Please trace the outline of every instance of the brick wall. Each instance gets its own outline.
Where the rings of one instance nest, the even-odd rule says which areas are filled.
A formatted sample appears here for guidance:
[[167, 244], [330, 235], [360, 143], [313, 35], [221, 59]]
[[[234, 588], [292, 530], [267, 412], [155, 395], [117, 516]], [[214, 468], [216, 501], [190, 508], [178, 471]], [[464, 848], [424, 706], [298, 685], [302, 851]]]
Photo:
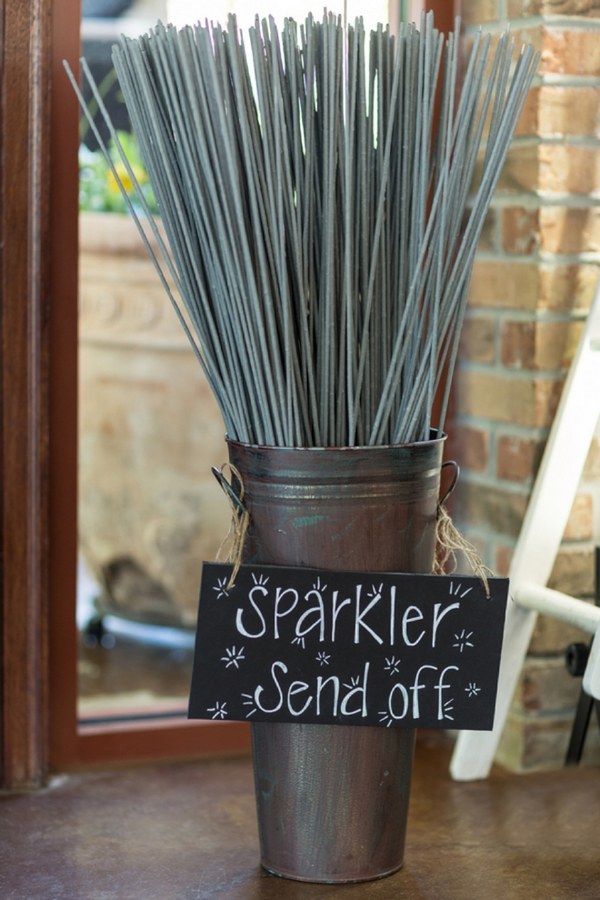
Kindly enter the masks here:
[[[506, 574], [543, 448], [600, 272], [600, 0], [462, 0], [465, 48], [476, 26], [499, 33], [510, 21], [513, 34], [535, 45], [542, 53], [539, 77], [529, 97], [492, 206], [475, 265], [460, 365], [456, 381], [455, 414], [449, 427], [452, 451], [462, 466], [461, 481], [454, 500], [454, 516], [464, 533], [477, 545], [484, 559], [498, 574]], [[555, 621], [540, 617], [499, 750], [498, 761], [515, 771], [562, 765], [580, 685], [564, 670], [564, 649], [571, 640], [588, 638]], [[571, 594], [588, 597], [593, 593], [593, 546], [600, 541], [600, 434], [598, 430], [550, 582], [551, 586]], [[598, 727], [592, 722], [585, 756], [597, 763], [600, 759]]]

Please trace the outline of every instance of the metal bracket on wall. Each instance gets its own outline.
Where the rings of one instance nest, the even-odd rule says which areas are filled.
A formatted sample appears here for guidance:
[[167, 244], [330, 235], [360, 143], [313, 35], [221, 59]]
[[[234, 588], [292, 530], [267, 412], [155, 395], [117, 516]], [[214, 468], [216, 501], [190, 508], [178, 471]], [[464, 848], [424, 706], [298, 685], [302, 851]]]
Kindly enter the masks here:
[[[593, 636], [600, 634], [600, 608], [546, 587], [562, 539], [600, 414], [600, 281], [578, 349], [567, 377], [517, 543], [509, 572], [511, 596], [507, 610], [502, 658], [499, 678], [494, 730], [490, 732], [463, 731], [459, 735], [449, 770], [455, 780], [472, 780], [486, 778], [490, 771], [528, 648], [538, 611], [577, 626]], [[592, 644], [583, 679], [583, 687], [590, 696], [600, 700], [600, 636]]]

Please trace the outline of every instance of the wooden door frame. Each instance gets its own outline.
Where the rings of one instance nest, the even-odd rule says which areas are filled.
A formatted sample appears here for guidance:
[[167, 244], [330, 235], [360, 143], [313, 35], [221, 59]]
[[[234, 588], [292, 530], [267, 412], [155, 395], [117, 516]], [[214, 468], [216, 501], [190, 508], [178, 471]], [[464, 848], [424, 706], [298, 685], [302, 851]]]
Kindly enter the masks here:
[[0, 284], [2, 353], [0, 383], [2, 426], [0, 457], [2, 476], [0, 499], [0, 628], [2, 655], [0, 706], [0, 784], [5, 787], [40, 785], [47, 768], [48, 682], [47, 672], [48, 520], [49, 416], [48, 372], [49, 256], [44, 251], [49, 239], [49, 156], [50, 108], [46, 92], [50, 82], [51, 0], [4, 0], [0, 21]]
[[77, 689], [76, 678], [77, 647], [74, 605], [76, 587], [77, 453], [77, 161], [79, 112], [61, 63], [65, 57], [76, 71], [79, 48], [79, 0], [4, 0], [0, 14], [0, 335], [2, 346], [0, 377], [1, 440], [0, 537], [0, 788], [25, 789], [42, 785], [50, 770], [126, 758], [144, 759], [235, 750], [248, 747], [247, 729], [234, 725], [224, 729], [202, 723], [186, 723], [78, 733], [76, 718]]
[[[75, 69], [79, 50], [79, 0], [4, 0], [0, 9], [0, 338], [3, 353], [0, 365], [0, 469], [0, 788], [23, 789], [42, 785], [51, 770], [104, 762], [230, 752], [248, 747], [247, 727], [235, 724], [192, 723], [128, 726], [78, 732], [76, 724], [76, 672], [77, 650], [74, 601], [76, 587], [77, 455], [77, 185], [78, 111], [61, 64], [65, 57]], [[437, 0], [425, 5], [435, 9], [439, 28], [452, 27], [451, 4]]]

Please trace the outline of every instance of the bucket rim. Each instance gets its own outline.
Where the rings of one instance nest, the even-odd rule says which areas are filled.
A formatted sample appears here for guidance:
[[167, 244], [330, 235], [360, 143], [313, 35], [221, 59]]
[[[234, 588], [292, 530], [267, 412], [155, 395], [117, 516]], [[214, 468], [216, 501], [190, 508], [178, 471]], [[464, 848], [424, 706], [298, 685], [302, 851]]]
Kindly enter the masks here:
[[408, 443], [343, 446], [289, 446], [249, 443], [231, 438], [226, 433], [225, 440], [228, 446], [237, 447], [251, 450], [275, 452], [279, 451], [287, 453], [295, 452], [300, 453], [321, 452], [319, 453], [361, 452], [370, 451], [368, 452], [410, 449], [412, 448], [437, 445], [446, 441], [448, 436], [445, 432], [431, 428], [429, 440], [406, 442]]

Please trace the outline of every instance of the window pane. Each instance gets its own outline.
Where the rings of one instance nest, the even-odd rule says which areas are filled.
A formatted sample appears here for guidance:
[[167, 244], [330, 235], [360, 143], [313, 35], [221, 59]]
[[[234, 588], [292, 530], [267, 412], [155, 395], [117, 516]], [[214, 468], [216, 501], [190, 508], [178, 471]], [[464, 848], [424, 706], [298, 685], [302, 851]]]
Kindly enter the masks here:
[[[79, 713], [83, 719], [185, 711], [189, 686], [201, 561], [214, 558], [230, 524], [227, 504], [210, 470], [226, 458], [222, 418], [130, 216], [120, 208], [120, 195], [89, 131], [84, 132], [81, 153], [81, 198], [85, 207], [80, 214], [79, 421], [79, 564], [78, 621], [80, 632], [79, 669]], [[129, 129], [128, 117], [112, 74], [110, 47], [122, 31], [137, 35], [167, 15], [165, 3], [130, 4], [122, 18], [83, 18], [83, 49], [117, 128]], [[114, 0], [93, 0], [94, 17], [115, 6]]]
[[[79, 526], [80, 556], [78, 600], [80, 715], [84, 720], [139, 715], [185, 714], [190, 675], [201, 560], [214, 559], [229, 526], [229, 508], [210, 470], [225, 460], [224, 428], [219, 411], [129, 215], [124, 210], [113, 178], [99, 156], [93, 135], [84, 128], [81, 153], [80, 278]], [[180, 25], [198, 18], [198, 0], [85, 0], [83, 7], [83, 50], [116, 126], [128, 132], [130, 123], [111, 69], [110, 48], [122, 31], [135, 37], [162, 19]], [[244, 29], [254, 21], [246, 3], [218, 0], [210, 6], [211, 19], [225, 21], [228, 12], [236, 12]], [[289, 15], [302, 21], [313, 6], [302, 0], [289, 0], [268, 7], [278, 21]], [[368, 28], [386, 19], [387, 3], [371, 3], [365, 17]], [[340, 2], [328, 5], [331, 12], [341, 12], [350, 4]], [[130, 159], [136, 155], [133, 143], [127, 151]]]

